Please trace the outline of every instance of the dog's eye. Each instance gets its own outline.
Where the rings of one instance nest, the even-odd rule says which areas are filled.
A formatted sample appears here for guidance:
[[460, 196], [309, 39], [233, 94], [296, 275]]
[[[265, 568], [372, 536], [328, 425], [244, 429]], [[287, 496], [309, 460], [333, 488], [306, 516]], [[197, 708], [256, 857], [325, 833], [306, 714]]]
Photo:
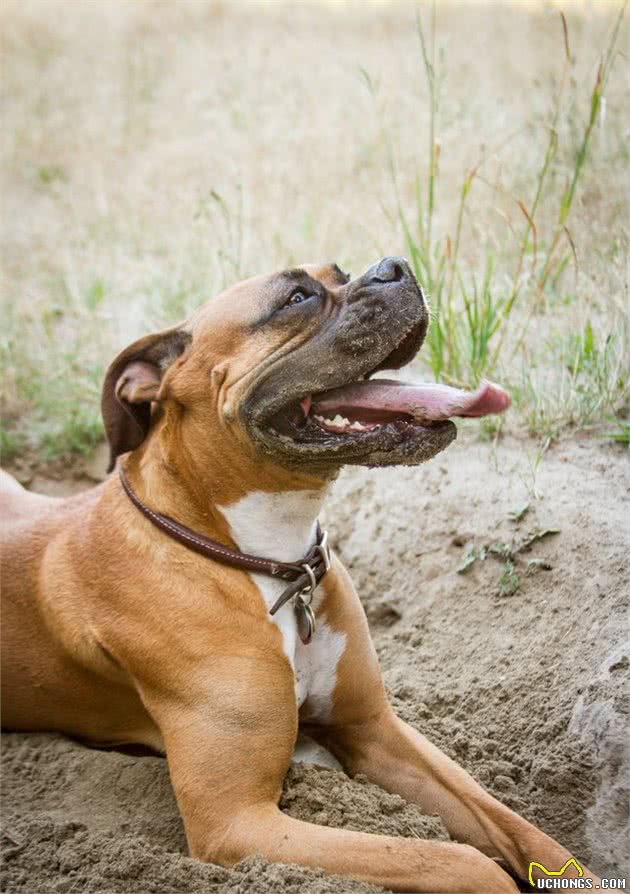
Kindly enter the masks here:
[[308, 294], [301, 290], [295, 290], [286, 302], [287, 306], [291, 306], [299, 304], [309, 300], [314, 295]]

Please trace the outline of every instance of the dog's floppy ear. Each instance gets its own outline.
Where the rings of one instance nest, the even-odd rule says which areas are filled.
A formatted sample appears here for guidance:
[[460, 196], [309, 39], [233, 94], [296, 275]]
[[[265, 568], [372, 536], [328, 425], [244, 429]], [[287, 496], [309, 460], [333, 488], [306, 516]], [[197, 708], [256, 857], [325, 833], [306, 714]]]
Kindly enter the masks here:
[[107, 472], [113, 469], [118, 456], [139, 446], [147, 435], [151, 420], [151, 402], [156, 400], [164, 373], [175, 359], [180, 356], [191, 340], [191, 335], [180, 328], [176, 327], [156, 334], [143, 337], [126, 348], [113, 361], [106, 374], [102, 392], [101, 407], [106, 433], [110, 448], [110, 460]]

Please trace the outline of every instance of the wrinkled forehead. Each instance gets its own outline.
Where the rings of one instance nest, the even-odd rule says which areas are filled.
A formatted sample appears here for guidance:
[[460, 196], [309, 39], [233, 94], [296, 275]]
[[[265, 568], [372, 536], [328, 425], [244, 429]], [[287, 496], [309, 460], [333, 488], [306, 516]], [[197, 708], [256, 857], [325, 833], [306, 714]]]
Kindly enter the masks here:
[[209, 300], [190, 316], [187, 328], [195, 335], [199, 335], [209, 326], [220, 324], [238, 326], [249, 325], [253, 326], [268, 315], [284, 301], [288, 299], [293, 290], [302, 286], [307, 287], [315, 281], [328, 290], [335, 290], [348, 283], [348, 278], [336, 264], [319, 265], [315, 264], [306, 264], [269, 274], [261, 275], [242, 281]]
[[304, 272], [308, 276], [318, 281], [328, 289], [333, 290], [346, 284], [349, 280], [349, 276], [341, 270], [337, 263], [324, 265], [310, 264], [303, 265], [298, 269]]

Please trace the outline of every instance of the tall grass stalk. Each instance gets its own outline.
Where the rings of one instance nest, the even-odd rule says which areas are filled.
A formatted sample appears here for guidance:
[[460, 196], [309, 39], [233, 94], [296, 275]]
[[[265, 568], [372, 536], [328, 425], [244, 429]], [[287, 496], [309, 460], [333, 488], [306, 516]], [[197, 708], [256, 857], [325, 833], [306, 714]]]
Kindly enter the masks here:
[[[541, 290], [545, 287], [552, 269], [556, 251], [561, 238], [574, 201], [578, 184], [586, 162], [594, 128], [599, 116], [603, 93], [609, 78], [615, 56], [615, 50], [621, 25], [629, 0], [625, 0], [618, 13], [608, 45], [599, 66], [591, 95], [590, 113], [576, 157], [570, 181], [561, 198], [555, 231], [537, 284]], [[566, 35], [566, 23], [563, 16], [564, 25]], [[566, 43], [568, 49], [568, 37]]]
[[[420, 283], [427, 292], [433, 320], [427, 337], [430, 366], [436, 379], [472, 386], [483, 376], [491, 376], [521, 349], [536, 316], [547, 300], [547, 291], [556, 289], [573, 256], [577, 269], [577, 254], [567, 225], [587, 162], [594, 129], [600, 113], [602, 98], [614, 61], [620, 29], [628, 0], [624, 2], [617, 16], [599, 66], [590, 101], [590, 109], [566, 183], [550, 221], [548, 209], [553, 200], [549, 180], [559, 157], [560, 124], [573, 62], [566, 17], [560, 13], [563, 47], [563, 64], [548, 123], [546, 143], [529, 202], [515, 197], [514, 201], [524, 218], [507, 290], [505, 276], [498, 273], [494, 257], [487, 251], [482, 274], [463, 268], [460, 258], [468, 201], [483, 162], [479, 162], [466, 173], [460, 188], [453, 235], [435, 236], [435, 215], [438, 202], [440, 145], [439, 130], [441, 72], [436, 61], [436, 3], [431, 6], [429, 29], [426, 33], [419, 12], [416, 19], [421, 69], [427, 90], [428, 132], [426, 179], [424, 186], [418, 172], [415, 178], [415, 213], [411, 217], [401, 201], [395, 152], [384, 125], [381, 130], [395, 198], [395, 206], [409, 260]], [[524, 314], [513, 316], [526, 290], [529, 298]], [[377, 89], [367, 73], [363, 73], [376, 103]], [[558, 252], [563, 238], [569, 243], [570, 252]], [[550, 233], [546, 249], [539, 234]]]

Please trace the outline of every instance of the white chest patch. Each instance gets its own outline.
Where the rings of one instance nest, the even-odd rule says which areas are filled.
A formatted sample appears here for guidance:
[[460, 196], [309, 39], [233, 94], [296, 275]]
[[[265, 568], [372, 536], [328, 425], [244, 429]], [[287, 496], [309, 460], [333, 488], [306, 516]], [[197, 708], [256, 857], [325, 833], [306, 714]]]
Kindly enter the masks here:
[[[326, 493], [322, 491], [300, 491], [272, 494], [253, 492], [230, 506], [221, 509], [231, 529], [232, 535], [241, 550], [252, 554], [289, 562], [299, 560], [308, 550], [315, 538], [316, 520]], [[316, 621], [316, 628], [311, 643], [304, 645], [298, 635], [296, 620], [292, 602], [286, 604], [268, 619], [277, 625], [282, 635], [284, 651], [294, 671], [296, 699], [299, 707], [308, 702], [309, 711], [315, 719], [326, 720], [331, 712], [338, 663], [345, 649], [346, 636], [331, 629], [318, 610], [321, 606], [324, 584], [317, 589], [312, 605]], [[287, 584], [262, 574], [252, 573], [251, 578], [259, 590], [267, 608], [271, 607]]]

